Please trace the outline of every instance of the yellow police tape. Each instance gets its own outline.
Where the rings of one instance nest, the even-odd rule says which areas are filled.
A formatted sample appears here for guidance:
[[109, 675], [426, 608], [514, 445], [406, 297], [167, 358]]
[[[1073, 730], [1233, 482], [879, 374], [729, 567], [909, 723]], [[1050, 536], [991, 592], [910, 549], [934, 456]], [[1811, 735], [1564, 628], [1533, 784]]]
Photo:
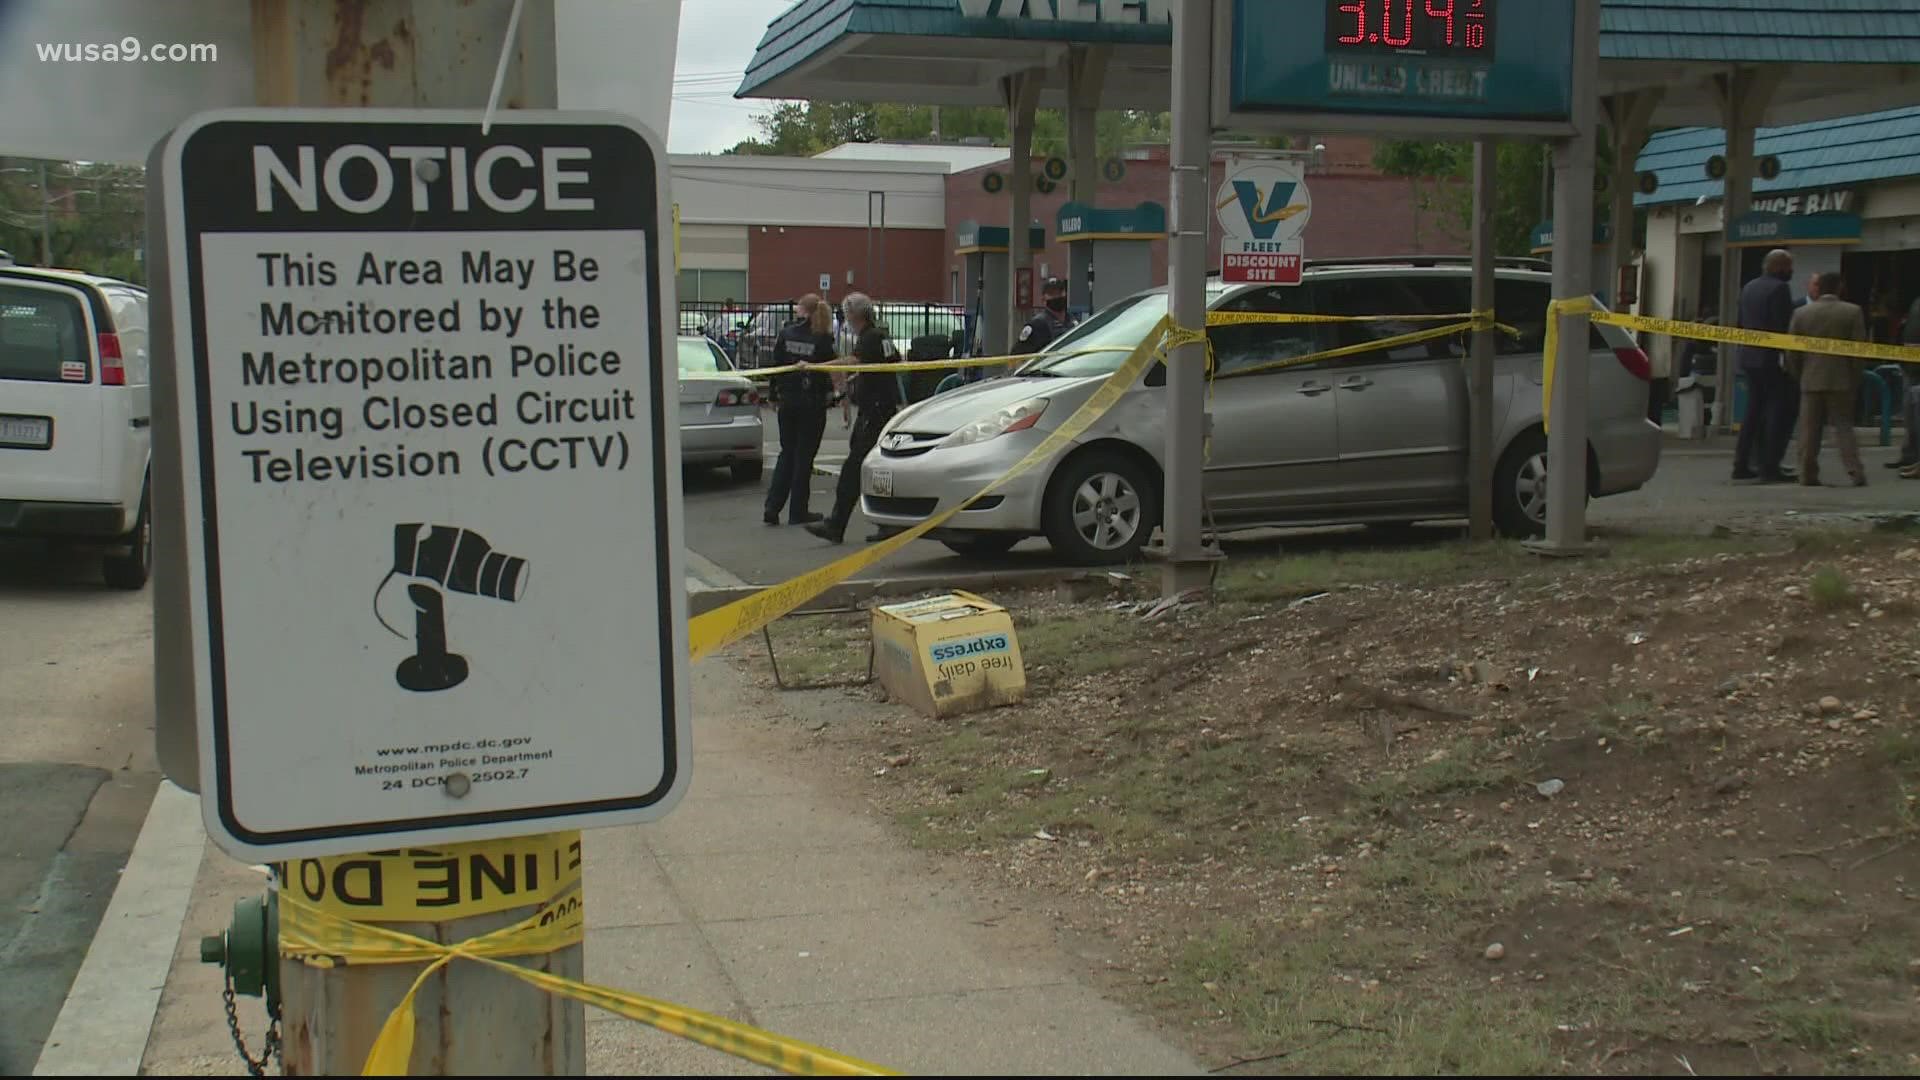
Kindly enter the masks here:
[[1178, 345], [1205, 341], [1204, 332], [1175, 330], [1164, 316], [1082, 405], [1025, 456], [974, 495], [904, 531], [825, 566], [693, 618], [689, 625], [690, 655], [696, 661], [767, 626], [828, 589], [945, 524], [966, 507], [1048, 460], [1112, 407], [1152, 363]]
[[1557, 357], [1559, 320], [1564, 317], [1585, 314], [1591, 322], [1673, 337], [1800, 352], [1811, 352], [1898, 363], [1920, 363], [1920, 347], [1890, 345], [1721, 326], [1598, 310], [1592, 297], [1553, 300], [1549, 306], [1543, 348], [1543, 428], [1548, 430]]
[[[693, 618], [689, 627], [690, 657], [696, 661], [754, 633], [826, 591], [941, 526], [975, 502], [1048, 460], [1108, 411], [1149, 366], [1179, 346], [1197, 342], [1207, 346], [1207, 370], [1212, 374], [1212, 350], [1205, 332], [1178, 328], [1165, 316], [1151, 328], [1123, 362], [1067, 420], [1009, 470], [966, 499], [900, 533], [829, 564]], [[1435, 328], [1251, 366], [1230, 374], [1236, 376], [1302, 365], [1341, 356], [1384, 349], [1492, 326], [1517, 334], [1513, 328], [1496, 324], [1491, 310], [1441, 315], [1389, 316], [1339, 316], [1284, 313], [1209, 312], [1208, 324], [1461, 320]], [[816, 370], [914, 370], [952, 366], [953, 360], [912, 363], [860, 365], [810, 365]], [[1055, 353], [1053, 357], [1118, 351], [1108, 348]], [[1033, 359], [1029, 356], [992, 358], [993, 362]], [[755, 373], [770, 374], [798, 368], [788, 367]]]
[[279, 902], [281, 954], [317, 968], [337, 965], [426, 964], [378, 1033], [361, 1075], [407, 1075], [415, 1034], [414, 1007], [418, 992], [429, 976], [457, 958], [483, 964], [560, 996], [588, 1004], [759, 1065], [793, 1075], [869, 1076], [900, 1075], [892, 1070], [698, 1010], [507, 963], [505, 958], [544, 955], [582, 942], [585, 912], [577, 884], [520, 922], [467, 941], [444, 945], [385, 927], [349, 920], [282, 890]]
[[581, 837], [577, 830], [532, 836], [462, 843], [439, 848], [420, 848], [291, 861], [276, 868], [283, 889], [331, 915], [348, 919], [400, 922], [426, 922], [468, 917], [549, 902], [579, 882], [581, 874]]

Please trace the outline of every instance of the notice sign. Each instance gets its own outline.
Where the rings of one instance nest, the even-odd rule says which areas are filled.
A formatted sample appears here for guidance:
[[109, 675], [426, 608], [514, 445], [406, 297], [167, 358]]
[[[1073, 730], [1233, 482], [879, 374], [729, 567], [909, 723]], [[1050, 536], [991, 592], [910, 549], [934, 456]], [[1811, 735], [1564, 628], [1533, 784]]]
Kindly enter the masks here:
[[1302, 281], [1304, 231], [1311, 215], [1311, 201], [1300, 162], [1268, 159], [1228, 159], [1223, 185], [1214, 196], [1216, 219], [1221, 228], [1222, 280], [1224, 284], [1258, 283], [1296, 285]]
[[483, 135], [477, 113], [249, 110], [203, 115], [169, 135], [155, 154], [164, 212], [171, 338], [156, 353], [157, 513], [186, 523], [179, 566], [190, 602], [156, 629], [192, 638], [193, 687], [205, 821], [217, 842], [240, 857], [309, 857], [641, 821], [663, 816], [685, 787], [690, 762], [677, 429], [670, 226], [664, 155], [654, 135], [621, 118], [594, 114], [504, 112]]

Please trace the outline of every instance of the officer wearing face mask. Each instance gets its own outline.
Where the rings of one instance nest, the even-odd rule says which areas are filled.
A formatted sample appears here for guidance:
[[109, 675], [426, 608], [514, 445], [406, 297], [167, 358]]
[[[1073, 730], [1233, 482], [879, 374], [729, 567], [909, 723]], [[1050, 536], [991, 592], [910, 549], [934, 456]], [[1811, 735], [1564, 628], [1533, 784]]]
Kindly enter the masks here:
[[1036, 353], [1070, 329], [1072, 325], [1067, 316], [1067, 283], [1062, 279], [1056, 277], [1046, 280], [1043, 290], [1043, 307], [1022, 327], [1012, 351], [1016, 354]]

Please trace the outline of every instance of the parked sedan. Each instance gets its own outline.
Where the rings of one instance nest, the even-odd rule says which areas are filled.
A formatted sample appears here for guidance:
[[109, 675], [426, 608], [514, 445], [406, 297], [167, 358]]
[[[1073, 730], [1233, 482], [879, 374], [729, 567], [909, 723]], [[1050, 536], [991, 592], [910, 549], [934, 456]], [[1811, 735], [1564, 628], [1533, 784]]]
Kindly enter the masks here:
[[[1434, 325], [1391, 319], [1302, 324], [1252, 323], [1208, 328], [1218, 373], [1208, 395], [1213, 428], [1204, 477], [1208, 521], [1215, 530], [1360, 523], [1392, 525], [1465, 516], [1467, 509], [1468, 400], [1464, 334], [1280, 368], [1260, 368], [1267, 362], [1377, 341]], [[1081, 405], [1167, 312], [1165, 290], [1136, 294], [1096, 314], [1011, 375], [940, 394], [897, 413], [862, 467], [863, 511], [882, 530], [903, 530], [971, 496], [1027, 454]], [[1161, 521], [1165, 367], [1155, 366], [1107, 414], [1051, 459], [963, 511], [933, 536], [964, 555], [994, 556], [1030, 536], [1045, 536], [1062, 557], [1083, 565], [1130, 560]], [[1541, 353], [1551, 276], [1542, 270], [1506, 265], [1496, 273], [1496, 316], [1521, 334], [1499, 336], [1493, 415], [1495, 434], [1494, 512], [1497, 524], [1509, 536], [1537, 535], [1545, 529], [1547, 443], [1541, 419]], [[1407, 259], [1308, 264], [1301, 286], [1241, 286], [1211, 291], [1209, 310], [1397, 316], [1459, 313], [1470, 309], [1469, 268], [1463, 260]], [[1649, 364], [1628, 333], [1596, 326], [1591, 333], [1589, 494], [1600, 496], [1635, 490], [1652, 478], [1660, 456], [1660, 431], [1647, 420]]]
[[733, 364], [710, 338], [686, 335], [678, 337], [679, 391], [679, 422], [683, 465], [728, 468], [737, 482], [757, 481], [763, 472], [763, 424], [760, 409], [760, 393], [751, 380], [736, 373]]

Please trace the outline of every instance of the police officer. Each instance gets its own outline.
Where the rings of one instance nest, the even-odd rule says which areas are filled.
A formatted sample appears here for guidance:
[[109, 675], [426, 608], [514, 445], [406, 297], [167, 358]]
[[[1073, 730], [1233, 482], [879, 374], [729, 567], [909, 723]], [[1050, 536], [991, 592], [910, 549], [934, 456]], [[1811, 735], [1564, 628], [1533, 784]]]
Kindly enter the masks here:
[[826, 413], [833, 396], [832, 381], [825, 372], [805, 370], [809, 363], [829, 362], [835, 358], [831, 309], [816, 294], [808, 294], [795, 303], [795, 319], [783, 327], [773, 349], [772, 361], [775, 366], [797, 365], [802, 369], [774, 376], [771, 381], [776, 403], [780, 449], [765, 502], [763, 519], [767, 525], [779, 525], [782, 506], [788, 509], [788, 524], [804, 525], [822, 520], [808, 509], [813, 462], [825, 431]]
[[[899, 408], [901, 392], [892, 372], [854, 373], [849, 380], [847, 396], [858, 409], [858, 416], [852, 426], [848, 454], [841, 467], [834, 508], [826, 521], [807, 524], [807, 531], [836, 544], [841, 542], [861, 492], [861, 466], [866, 456], [875, 448], [881, 431]], [[885, 330], [876, 323], [873, 301], [863, 293], [849, 293], [842, 301], [847, 326], [854, 334], [852, 357], [857, 364], [884, 363], [891, 360]]]
[[1067, 332], [1073, 326], [1067, 315], [1067, 284], [1062, 278], [1052, 277], [1045, 282], [1043, 289], [1043, 306], [1022, 328], [1012, 350], [1013, 354], [1026, 354], [1038, 352], [1051, 342]]

